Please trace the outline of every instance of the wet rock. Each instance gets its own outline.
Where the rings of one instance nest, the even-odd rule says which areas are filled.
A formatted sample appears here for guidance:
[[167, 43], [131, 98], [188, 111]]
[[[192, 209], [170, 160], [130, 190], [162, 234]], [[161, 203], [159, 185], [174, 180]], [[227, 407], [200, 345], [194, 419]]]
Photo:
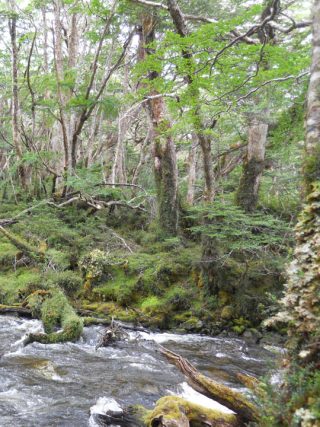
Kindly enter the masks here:
[[249, 329], [245, 331], [242, 336], [247, 341], [255, 343], [258, 343], [262, 337], [262, 335], [258, 330], [254, 329]]

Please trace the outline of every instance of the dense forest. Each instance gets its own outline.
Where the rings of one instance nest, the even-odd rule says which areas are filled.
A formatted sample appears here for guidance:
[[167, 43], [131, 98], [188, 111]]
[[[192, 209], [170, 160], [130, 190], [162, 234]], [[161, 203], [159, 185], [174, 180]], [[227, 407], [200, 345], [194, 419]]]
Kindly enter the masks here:
[[162, 397], [153, 408], [127, 407], [118, 420], [105, 416], [100, 425], [188, 427], [203, 426], [320, 426], [320, 209], [320, 1], [280, 0], [163, 0], [35, 0], [27, 1], [9, 0], [1, 2], [0, 103], [0, 315], [40, 318], [44, 329], [28, 333], [23, 345], [51, 347], [81, 340], [84, 329], [97, 324], [108, 326], [100, 345], [113, 345], [126, 339], [125, 327], [248, 340], [258, 345], [264, 341], [286, 349], [277, 360], [280, 381], [239, 374], [246, 391], [238, 391], [202, 374], [182, 356], [162, 347], [159, 352], [181, 370], [195, 390], [235, 411], [229, 414], [211, 410], [175, 396]]

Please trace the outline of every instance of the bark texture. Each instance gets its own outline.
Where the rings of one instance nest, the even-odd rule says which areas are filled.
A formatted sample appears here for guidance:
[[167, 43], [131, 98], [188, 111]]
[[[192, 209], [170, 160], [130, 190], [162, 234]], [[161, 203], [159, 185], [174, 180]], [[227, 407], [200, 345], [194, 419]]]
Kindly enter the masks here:
[[304, 175], [306, 187], [306, 193], [308, 194], [312, 188], [312, 183], [320, 180], [320, 95], [319, 91], [320, 83], [320, 2], [315, 0], [313, 12], [313, 47], [312, 56], [311, 75], [308, 92], [307, 101], [307, 114], [305, 127], [306, 131], [306, 153], [304, 167]]
[[194, 133], [192, 136], [192, 144], [190, 148], [188, 163], [189, 163], [188, 178], [188, 182], [187, 197], [186, 197], [188, 205], [192, 206], [194, 202], [195, 184], [196, 180], [197, 158], [197, 151], [198, 141], [197, 137]]
[[[319, 273], [320, 265], [320, 171], [320, 74], [320, 0], [315, 0], [313, 12], [313, 45], [311, 74], [307, 99], [306, 136], [306, 160], [304, 169], [307, 195], [305, 206], [300, 215], [299, 221], [296, 227], [296, 246], [293, 259], [287, 270], [287, 283], [285, 287], [285, 296], [282, 302], [282, 311], [273, 319], [269, 323], [276, 321], [285, 322], [288, 326], [289, 341], [287, 346], [290, 352], [290, 361], [294, 362], [289, 367], [289, 372], [293, 373], [301, 367], [308, 366], [309, 371], [315, 374], [320, 366], [320, 277]], [[312, 407], [312, 401], [317, 402], [318, 396], [310, 396], [306, 395], [304, 401], [299, 402], [295, 409], [307, 410]], [[316, 412], [308, 425], [318, 426]], [[286, 391], [289, 397], [292, 396], [293, 391], [287, 388]]]
[[237, 202], [239, 206], [243, 208], [246, 212], [250, 212], [254, 211], [257, 205], [260, 183], [264, 168], [265, 152], [266, 141], [268, 129], [268, 125], [255, 119], [249, 126], [248, 135], [247, 155], [243, 166], [243, 170], [237, 195]]
[[[171, 124], [163, 97], [153, 90], [149, 98], [148, 105], [148, 109], [152, 123], [153, 139], [154, 170], [158, 204], [158, 217], [160, 226], [166, 235], [175, 235], [178, 227], [178, 216], [179, 212], [178, 201], [178, 176], [175, 145], [171, 133]], [[154, 29], [156, 22], [154, 16], [149, 14], [145, 14], [142, 20], [142, 24], [139, 54], [140, 59], [151, 53], [147, 45], [155, 39], [155, 33]], [[157, 72], [151, 72], [148, 79], [152, 80], [157, 77]]]

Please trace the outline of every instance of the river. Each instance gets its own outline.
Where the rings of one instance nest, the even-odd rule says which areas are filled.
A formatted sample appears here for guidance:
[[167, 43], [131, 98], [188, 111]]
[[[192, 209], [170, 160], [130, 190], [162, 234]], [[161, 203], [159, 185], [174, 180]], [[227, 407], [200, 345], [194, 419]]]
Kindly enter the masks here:
[[103, 327], [94, 326], [85, 328], [82, 339], [75, 343], [47, 345], [36, 343], [23, 347], [23, 339], [28, 332], [41, 331], [41, 323], [37, 320], [22, 319], [9, 316], [0, 316], [0, 427], [82, 427], [94, 426], [94, 412], [102, 412], [105, 406], [115, 401], [121, 405], [136, 404], [152, 407], [159, 397], [169, 394], [176, 394], [205, 405], [218, 405], [193, 391], [186, 383], [184, 376], [161, 355], [157, 349], [158, 343], [186, 357], [203, 373], [234, 388], [243, 389], [236, 379], [235, 374], [239, 372], [262, 377], [274, 369], [275, 353], [260, 346], [247, 343], [243, 340], [235, 338], [211, 337], [196, 335], [180, 335], [171, 333], [131, 332], [128, 340], [112, 346], [94, 350]]

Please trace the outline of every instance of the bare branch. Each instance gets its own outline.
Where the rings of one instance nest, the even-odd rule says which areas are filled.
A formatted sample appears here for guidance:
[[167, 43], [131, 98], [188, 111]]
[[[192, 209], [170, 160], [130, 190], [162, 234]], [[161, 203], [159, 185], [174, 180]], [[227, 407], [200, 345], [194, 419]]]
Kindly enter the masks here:
[[264, 82], [259, 86], [250, 90], [246, 95], [240, 97], [236, 100], [236, 104], [237, 103], [249, 97], [254, 93], [261, 89], [263, 87], [268, 85], [272, 83], [283, 82], [292, 79], [298, 80], [304, 76], [309, 75], [310, 73], [310, 71], [306, 71], [297, 76], [294, 76], [292, 75], [284, 77], [272, 79]]
[[[147, 0], [130, 0], [134, 3], [140, 4], [140, 5], [149, 7], [153, 7], [164, 10], [168, 11], [168, 6], [162, 3], [159, 3]], [[215, 23], [219, 22], [216, 19], [204, 17], [205, 16], [200, 16], [188, 14], [184, 14], [183, 13], [184, 19], [194, 21], [208, 23]]]

